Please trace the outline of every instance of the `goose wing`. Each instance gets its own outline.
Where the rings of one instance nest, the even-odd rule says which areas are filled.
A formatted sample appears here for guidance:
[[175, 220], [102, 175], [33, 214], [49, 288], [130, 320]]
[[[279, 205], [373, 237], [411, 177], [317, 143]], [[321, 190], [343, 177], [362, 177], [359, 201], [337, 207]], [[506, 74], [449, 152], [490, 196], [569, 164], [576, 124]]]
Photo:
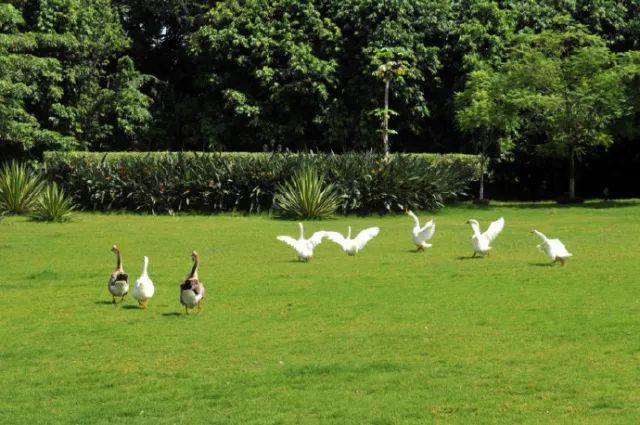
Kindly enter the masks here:
[[371, 227], [365, 229], [358, 233], [358, 234], [354, 240], [359, 249], [361, 249], [373, 238], [378, 235], [379, 231], [379, 227]]
[[345, 237], [341, 234], [337, 232], [333, 231], [328, 231], [324, 233], [326, 234], [325, 235], [328, 239], [344, 248], [346, 248], [347, 241]]
[[483, 234], [484, 237], [488, 239], [489, 242], [493, 241], [500, 234], [504, 227], [505, 222], [503, 217], [491, 223], [488, 228]]
[[421, 242], [425, 242], [431, 239], [434, 235], [436, 226], [432, 219], [427, 223], [426, 223], [424, 227], [420, 229], [416, 236]]
[[324, 231], [320, 231], [313, 233], [311, 237], [309, 238], [309, 242], [311, 243], [314, 248], [321, 243], [323, 238], [326, 237], [328, 232]]
[[297, 250], [299, 249], [300, 245], [300, 241], [289, 236], [277, 236], [277, 239], [283, 242]]
[[129, 277], [127, 273], [119, 271], [116, 271], [111, 274], [110, 281], [112, 283], [118, 281], [128, 281], [128, 277]]

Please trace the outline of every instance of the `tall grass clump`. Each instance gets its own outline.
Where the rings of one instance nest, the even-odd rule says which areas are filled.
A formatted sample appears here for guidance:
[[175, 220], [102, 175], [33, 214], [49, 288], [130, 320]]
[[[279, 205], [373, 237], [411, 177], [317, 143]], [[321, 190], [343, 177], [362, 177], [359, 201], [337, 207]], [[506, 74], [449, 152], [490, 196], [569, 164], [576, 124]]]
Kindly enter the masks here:
[[29, 170], [27, 166], [16, 161], [11, 161], [5, 165], [0, 173], [0, 210], [10, 214], [25, 214], [30, 212], [36, 203], [43, 186], [42, 180], [36, 175]]
[[31, 214], [32, 219], [39, 221], [47, 221], [62, 222], [69, 221], [72, 217], [75, 206], [71, 200], [57, 184], [54, 182], [49, 184], [41, 191], [40, 195], [35, 204], [34, 210]]
[[302, 219], [320, 219], [327, 218], [335, 213], [341, 202], [341, 197], [332, 184], [325, 184], [322, 176], [320, 176], [316, 169], [310, 166], [306, 165], [296, 171], [291, 179], [278, 186], [274, 201], [276, 206], [275, 210], [277, 214], [283, 217]]

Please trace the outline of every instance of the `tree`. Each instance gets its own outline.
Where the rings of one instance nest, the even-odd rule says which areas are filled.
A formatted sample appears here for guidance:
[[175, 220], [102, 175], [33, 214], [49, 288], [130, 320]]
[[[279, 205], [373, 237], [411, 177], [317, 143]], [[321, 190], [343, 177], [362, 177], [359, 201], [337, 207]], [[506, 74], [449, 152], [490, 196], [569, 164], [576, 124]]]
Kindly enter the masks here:
[[203, 103], [208, 107], [208, 116], [200, 123], [212, 129], [209, 143], [253, 149], [259, 149], [264, 145], [273, 147], [316, 137], [325, 121], [325, 114], [335, 87], [336, 54], [339, 29], [328, 20], [322, 17], [311, 1], [281, 0], [274, 1], [258, 0], [239, 1], [232, 0], [218, 4], [205, 15], [205, 24], [191, 37], [191, 48], [201, 67], [200, 82], [204, 90]]
[[432, 102], [426, 94], [439, 90], [438, 72], [441, 67], [439, 53], [452, 23], [450, 2], [432, 0], [347, 0], [338, 2], [324, 1], [321, 10], [340, 28], [341, 34], [337, 73], [337, 91], [328, 113], [330, 117], [325, 137], [333, 144], [346, 149], [371, 148], [378, 144], [376, 134], [380, 127], [379, 115], [371, 112], [378, 110], [385, 88], [376, 75], [378, 68], [388, 61], [403, 62], [404, 72], [393, 77], [393, 89], [389, 94], [389, 101], [398, 114], [394, 127], [401, 135], [397, 142], [402, 148], [417, 149], [424, 148], [424, 138], [427, 133], [426, 119], [430, 114]]
[[381, 129], [384, 157], [388, 161], [390, 152], [389, 139], [389, 134], [394, 134], [398, 133], [394, 130], [389, 129], [389, 120], [391, 115], [397, 115], [397, 113], [389, 108], [389, 93], [391, 81], [394, 77], [402, 77], [406, 71], [406, 66], [402, 61], [390, 60], [390, 59], [379, 65], [374, 74], [377, 78], [383, 81], [384, 85], [384, 105], [382, 109], [377, 109], [373, 112], [381, 118]]
[[480, 180], [478, 200], [484, 202], [484, 176], [486, 172], [486, 165], [491, 156], [508, 152], [512, 147], [510, 135], [516, 131], [520, 124], [518, 115], [514, 113], [505, 102], [504, 81], [501, 80], [502, 75], [487, 67], [482, 69], [471, 72], [467, 80], [465, 90], [461, 92], [456, 93], [455, 97], [457, 109], [456, 118], [459, 127], [473, 138], [480, 156]]
[[544, 143], [538, 147], [540, 153], [568, 160], [568, 192], [570, 201], [576, 199], [575, 183], [576, 173], [576, 163], [582, 161], [586, 155], [600, 146], [607, 147], [613, 142], [610, 132], [610, 126], [614, 120], [628, 112], [623, 74], [616, 55], [610, 51], [601, 38], [588, 32], [584, 26], [572, 23], [564, 18], [555, 21], [560, 30], [545, 30], [537, 34], [524, 33], [519, 36], [511, 54], [501, 69], [510, 107], [517, 109], [522, 116], [528, 130], [546, 135]]
[[177, 150], [201, 149], [210, 137], [207, 126], [200, 125], [210, 111], [208, 99], [200, 96], [201, 87], [197, 87], [200, 71], [196, 65], [198, 58], [190, 53], [188, 39], [203, 23], [203, 17], [217, 1], [211, 0], [154, 0], [112, 0], [120, 14], [123, 27], [131, 41], [130, 55], [134, 61], [135, 67], [145, 74], [153, 75], [154, 79], [145, 81], [144, 91], [154, 98], [154, 102], [150, 106], [150, 112], [153, 116], [149, 130], [139, 142], [145, 144], [147, 148]]
[[453, 48], [462, 52], [463, 58], [462, 65], [466, 70], [471, 71], [487, 65], [495, 66], [500, 62], [504, 55], [506, 49], [515, 29], [515, 18], [513, 12], [508, 9], [501, 8], [498, 0], [464, 0], [457, 4], [456, 12], [458, 16], [458, 23], [455, 28], [456, 39]]
[[[126, 81], [140, 81], [141, 76], [131, 66], [117, 67], [119, 60], [122, 66], [128, 44], [110, 0], [86, 1], [82, 0], [34, 1], [15, 1], [0, 4], [0, 148], [36, 153], [45, 149], [72, 149], [101, 148], [101, 140], [107, 139], [119, 147], [127, 148], [138, 136], [150, 117], [146, 112], [150, 99], [140, 93], [137, 88], [128, 83], [128, 92], [131, 96], [126, 102], [129, 107], [138, 110], [134, 115], [117, 111], [122, 106], [110, 92], [109, 81], [119, 80], [121, 86]], [[108, 111], [111, 119], [99, 111]]]

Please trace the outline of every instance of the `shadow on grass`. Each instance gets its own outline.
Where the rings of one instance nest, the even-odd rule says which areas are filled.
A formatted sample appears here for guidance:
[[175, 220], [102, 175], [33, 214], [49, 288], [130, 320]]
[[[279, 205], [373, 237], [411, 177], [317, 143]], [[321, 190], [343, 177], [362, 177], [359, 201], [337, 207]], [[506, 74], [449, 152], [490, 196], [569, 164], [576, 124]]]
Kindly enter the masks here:
[[551, 262], [539, 262], [535, 263], [529, 263], [529, 265], [539, 267], [552, 267], [556, 265], [555, 263]]
[[460, 256], [455, 258], [458, 260], [474, 260], [481, 259], [484, 257], [480, 256]]
[[141, 310], [145, 310], [135, 305], [123, 305], [122, 308], [125, 309], [132, 310], [130, 309]]
[[177, 317], [182, 316], [185, 314], [178, 312], [170, 312], [166, 313], [162, 313], [161, 315], [165, 317]]
[[636, 200], [594, 200], [592, 201], [586, 201], [583, 203], [569, 203], [547, 202], [531, 202], [498, 204], [494, 207], [501, 208], [526, 209], [560, 208], [572, 208], [595, 209], [621, 208], [628, 207], [634, 207], [640, 205], [640, 201]]
[[95, 301], [94, 303], [97, 305], [117, 305], [110, 301]]
[[282, 263], [289, 264], [293, 263], [306, 264], [311, 262], [313, 261], [301, 261], [296, 259], [293, 259], [289, 260], [281, 260], [276, 262], [278, 263]]

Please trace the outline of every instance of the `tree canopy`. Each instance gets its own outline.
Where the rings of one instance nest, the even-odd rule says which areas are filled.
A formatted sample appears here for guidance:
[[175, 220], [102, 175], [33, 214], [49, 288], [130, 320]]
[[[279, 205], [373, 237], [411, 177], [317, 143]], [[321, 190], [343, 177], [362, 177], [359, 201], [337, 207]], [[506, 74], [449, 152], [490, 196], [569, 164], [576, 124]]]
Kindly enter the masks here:
[[[484, 152], [492, 158], [512, 140], [514, 154], [541, 155], [580, 160], [617, 140], [632, 142], [640, 137], [637, 59], [640, 46], [640, 4], [635, 0], [562, 0], [551, 2], [536, 0], [320, 0], [213, 0], [150, 1], [132, 0], [14, 0], [0, 4], [0, 152], [36, 154], [45, 149], [130, 150], [248, 150], [309, 149], [330, 151], [383, 150], [380, 136], [381, 127], [393, 151]], [[402, 64], [402, 72], [380, 79], [377, 72], [388, 63]]]
[[126, 56], [129, 42], [122, 28], [117, 14], [108, 0], [85, 1], [81, 0], [58, 0], [54, 1], [16, 1], [0, 4], [0, 142], [2, 146], [25, 151], [33, 150], [131, 148], [135, 146], [151, 117], [147, 109], [152, 99], [139, 90], [145, 78], [136, 71], [133, 60]]
[[569, 198], [575, 198], [575, 163], [599, 146], [608, 147], [612, 142], [611, 126], [616, 119], [630, 112], [626, 94], [625, 73], [616, 54], [611, 51], [601, 37], [588, 32], [583, 25], [561, 24], [563, 30], [551, 29], [534, 34], [521, 34], [507, 60], [501, 67], [504, 77], [502, 87], [507, 89], [508, 103], [524, 118], [528, 131], [546, 134], [545, 140], [537, 147], [541, 153], [569, 160]]

